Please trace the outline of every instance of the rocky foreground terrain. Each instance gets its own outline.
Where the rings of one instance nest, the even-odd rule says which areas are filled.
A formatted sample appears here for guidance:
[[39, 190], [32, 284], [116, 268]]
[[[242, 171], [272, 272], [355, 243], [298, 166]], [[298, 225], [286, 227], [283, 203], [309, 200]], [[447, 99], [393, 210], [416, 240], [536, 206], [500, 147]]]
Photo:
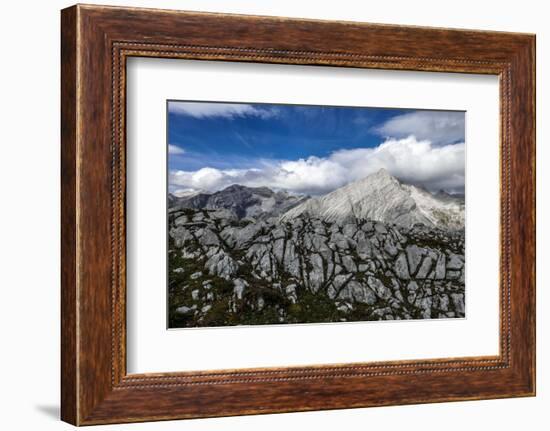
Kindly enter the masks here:
[[[397, 200], [398, 211], [392, 210], [387, 204], [384, 211], [398, 220], [373, 220], [361, 214], [370, 210], [365, 203], [352, 202], [348, 213], [340, 209], [337, 216], [312, 210], [320, 206], [318, 202], [274, 192], [268, 189], [233, 186], [223, 191], [197, 199], [197, 195], [181, 198], [171, 197], [169, 209], [169, 327], [183, 327], [408, 319], [446, 318], [464, 317], [464, 230], [456, 209], [461, 202], [447, 196], [435, 203], [438, 217], [433, 220], [420, 204]], [[374, 187], [383, 187], [387, 194], [388, 183], [408, 189], [386, 173], [373, 177], [378, 186], [369, 181], [360, 183], [372, 200]], [[425, 223], [416, 222], [424, 216]]]

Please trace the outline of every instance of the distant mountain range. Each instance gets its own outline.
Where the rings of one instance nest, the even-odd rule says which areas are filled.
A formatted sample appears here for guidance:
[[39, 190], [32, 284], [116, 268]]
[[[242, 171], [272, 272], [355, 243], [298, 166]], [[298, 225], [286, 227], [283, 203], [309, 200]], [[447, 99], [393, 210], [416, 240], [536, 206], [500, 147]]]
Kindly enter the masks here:
[[168, 204], [170, 211], [187, 208], [213, 210], [224, 209], [230, 211], [232, 215], [240, 219], [249, 217], [254, 219], [279, 216], [295, 206], [304, 202], [310, 197], [292, 195], [283, 191], [275, 192], [266, 187], [248, 187], [236, 184], [214, 193], [207, 193], [203, 192], [189, 193], [178, 197], [169, 193]]
[[169, 207], [171, 211], [185, 208], [215, 210], [222, 209], [228, 210], [236, 217], [240, 219], [248, 217], [258, 219], [273, 217], [279, 217], [281, 221], [289, 221], [304, 214], [330, 222], [341, 222], [350, 217], [379, 221], [384, 223], [410, 227], [416, 224], [448, 230], [459, 230], [464, 228], [465, 216], [464, 195], [451, 195], [442, 191], [434, 194], [417, 186], [403, 183], [388, 173], [384, 168], [362, 179], [348, 184], [321, 197], [296, 196], [283, 191], [275, 192], [266, 187], [252, 188], [240, 185], [233, 185], [215, 193], [191, 193], [179, 197], [169, 194]]

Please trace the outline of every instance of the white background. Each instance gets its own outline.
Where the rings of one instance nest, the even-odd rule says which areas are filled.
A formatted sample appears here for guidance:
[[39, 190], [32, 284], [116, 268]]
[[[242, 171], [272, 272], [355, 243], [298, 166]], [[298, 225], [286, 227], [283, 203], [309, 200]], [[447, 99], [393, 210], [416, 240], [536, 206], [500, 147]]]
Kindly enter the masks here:
[[[0, 229], [0, 285], [4, 294], [1, 312], [2, 343], [0, 392], [2, 409], [0, 425], [9, 430], [29, 429], [54, 430], [71, 428], [57, 420], [59, 404], [59, 58], [59, 9], [71, 3], [63, 1], [47, 1], [7, 2], [3, 5], [0, 23], [2, 46], [2, 64], [0, 68], [1, 146], [0, 166], [2, 206]], [[548, 268], [550, 231], [544, 221], [550, 217], [550, 196], [545, 187], [550, 183], [550, 171], [543, 169], [550, 160], [550, 151], [547, 146], [550, 130], [546, 119], [550, 117], [550, 66], [549, 62], [550, 42], [549, 14], [542, 1], [526, 0], [520, 2], [464, 0], [460, 2], [423, 1], [363, 2], [349, 0], [318, 2], [291, 0], [240, 1], [236, 0], [158, 1], [133, 0], [112, 2], [105, 0], [101, 3], [183, 9], [333, 19], [355, 20], [386, 23], [533, 32], [537, 32], [538, 202], [538, 306], [538, 397], [532, 398], [318, 412], [100, 427], [95, 429], [194, 430], [249, 430], [312, 429], [321, 430], [358, 429], [458, 430], [486, 428], [504, 430], [530, 429], [543, 430], [548, 428], [550, 397], [550, 336], [548, 311], [550, 303], [545, 287], [550, 281]]]
[[[499, 82], [496, 76], [277, 65], [263, 65], [143, 58], [130, 60], [128, 64], [128, 138], [127, 149], [128, 189], [127, 207], [128, 333], [128, 373], [340, 363], [473, 356], [498, 355], [499, 226], [494, 222], [499, 216]], [[166, 99], [173, 99], [292, 103], [349, 106], [363, 106], [466, 110], [466, 319], [343, 323], [324, 325], [267, 325], [247, 327], [166, 330], [166, 208], [161, 203], [166, 195]]]

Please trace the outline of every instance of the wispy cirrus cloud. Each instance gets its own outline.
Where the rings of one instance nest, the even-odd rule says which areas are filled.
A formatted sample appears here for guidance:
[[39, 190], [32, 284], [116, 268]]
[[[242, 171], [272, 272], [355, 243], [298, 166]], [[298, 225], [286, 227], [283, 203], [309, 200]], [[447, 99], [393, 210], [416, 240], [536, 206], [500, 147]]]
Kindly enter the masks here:
[[465, 138], [465, 113], [461, 111], [416, 111], [392, 117], [383, 124], [372, 128], [372, 131], [383, 137], [400, 138], [405, 138], [412, 135], [419, 140], [428, 140], [436, 145], [442, 145], [459, 142], [464, 142]]
[[275, 117], [278, 113], [276, 109], [272, 107], [266, 107], [259, 105], [232, 103], [218, 103], [196, 102], [188, 102], [170, 101], [168, 105], [169, 112], [175, 114], [185, 115], [200, 119], [216, 117], [230, 119], [238, 117], [258, 117], [264, 119]]
[[168, 147], [168, 154], [171, 155], [181, 155], [185, 153], [185, 150], [177, 145], [169, 144]]

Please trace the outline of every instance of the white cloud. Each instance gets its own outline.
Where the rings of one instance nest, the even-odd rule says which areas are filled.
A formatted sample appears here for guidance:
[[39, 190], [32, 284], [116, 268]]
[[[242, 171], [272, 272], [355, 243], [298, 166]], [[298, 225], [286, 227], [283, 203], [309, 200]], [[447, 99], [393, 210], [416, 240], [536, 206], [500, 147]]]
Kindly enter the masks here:
[[208, 167], [195, 171], [171, 171], [169, 180], [171, 189], [188, 189], [214, 191], [222, 189], [232, 184], [240, 184], [253, 187], [266, 186], [275, 189], [283, 189], [293, 193], [324, 194], [353, 181], [360, 179], [377, 171], [381, 168], [385, 168], [393, 175], [405, 182], [423, 186], [431, 190], [464, 191], [464, 143], [435, 146], [428, 141], [420, 141], [411, 136], [403, 139], [389, 139], [377, 147], [372, 148], [349, 149], [336, 151], [326, 158], [312, 157], [290, 161], [262, 161], [255, 169], [244, 169], [222, 170]]
[[437, 145], [441, 145], [463, 141], [465, 138], [465, 113], [460, 111], [416, 111], [414, 112], [401, 115], [391, 118], [380, 126], [373, 128], [373, 131], [384, 137], [404, 138], [413, 135], [419, 140], [428, 140]]
[[277, 115], [276, 109], [272, 108], [259, 108], [248, 104], [230, 103], [187, 102], [169, 102], [169, 112], [179, 114], [191, 116], [198, 119], [216, 117], [225, 118], [246, 117], [246, 116], [263, 118], [264, 119], [273, 117]]
[[178, 189], [174, 191], [173, 190], [172, 194], [178, 197], [182, 197], [192, 195], [196, 193], [197, 191], [193, 189]]
[[175, 145], [169, 144], [168, 147], [168, 154], [171, 155], [180, 155], [185, 153], [185, 150], [182, 148]]

